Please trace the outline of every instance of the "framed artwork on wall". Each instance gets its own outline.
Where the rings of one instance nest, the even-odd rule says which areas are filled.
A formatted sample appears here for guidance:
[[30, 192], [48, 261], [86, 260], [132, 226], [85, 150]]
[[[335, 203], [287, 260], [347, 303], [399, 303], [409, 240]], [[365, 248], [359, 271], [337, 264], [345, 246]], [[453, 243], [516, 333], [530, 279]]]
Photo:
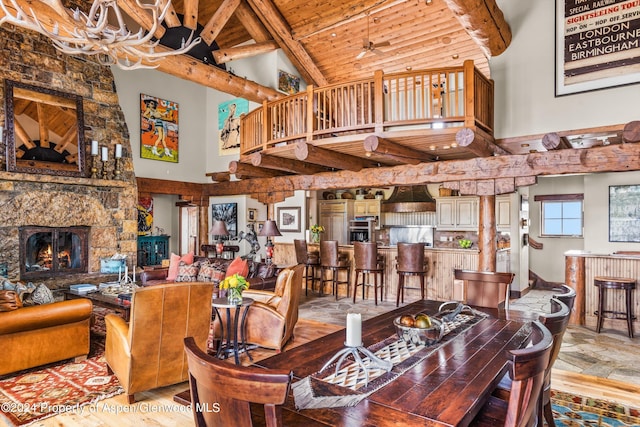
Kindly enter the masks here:
[[257, 209], [253, 208], [248, 208], [247, 213], [247, 221], [248, 221], [252, 222], [257, 220]]
[[640, 5], [636, 2], [625, 1], [589, 2], [582, 0], [556, 0], [555, 63], [555, 95], [559, 96], [636, 83], [640, 82], [640, 56], [636, 32], [640, 25]]
[[179, 146], [178, 103], [154, 97], [149, 95], [141, 94], [140, 97], [140, 154], [141, 158], [157, 160], [169, 162], [178, 163]]
[[640, 242], [640, 185], [625, 185], [613, 186], [609, 186], [609, 242]]
[[249, 103], [247, 100], [238, 98], [233, 100], [227, 101], [219, 104], [218, 113], [219, 155], [232, 155], [239, 154], [241, 140], [240, 135], [241, 117], [248, 113], [249, 109]]
[[153, 197], [140, 197], [138, 200], [137, 211], [138, 209], [138, 235], [150, 235], [152, 231], [153, 225]]
[[301, 207], [279, 207], [277, 216], [278, 220], [278, 229], [282, 232], [301, 232]]
[[211, 204], [212, 212], [212, 224], [217, 220], [221, 220], [225, 222], [229, 236], [223, 237], [221, 238], [224, 240], [238, 236], [237, 216], [237, 203], [222, 203], [218, 204]]
[[300, 78], [296, 76], [286, 72], [282, 70], [278, 70], [278, 90], [279, 90], [290, 95], [297, 94], [300, 90]]

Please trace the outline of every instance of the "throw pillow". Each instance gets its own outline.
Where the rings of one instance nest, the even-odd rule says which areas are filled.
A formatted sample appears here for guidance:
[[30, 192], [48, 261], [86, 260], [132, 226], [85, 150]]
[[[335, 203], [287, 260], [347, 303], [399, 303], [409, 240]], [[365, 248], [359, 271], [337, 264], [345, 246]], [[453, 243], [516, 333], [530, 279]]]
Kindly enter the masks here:
[[237, 257], [230, 263], [226, 271], [225, 277], [229, 277], [237, 273], [238, 274], [246, 278], [249, 272], [248, 262], [239, 257]]
[[175, 281], [178, 274], [178, 269], [181, 261], [188, 265], [193, 264], [194, 257], [194, 253], [189, 253], [182, 256], [182, 257], [171, 252], [169, 268], [167, 278], [168, 281]]
[[21, 300], [17, 292], [12, 290], [0, 290], [0, 312], [12, 311], [22, 307], [23, 305]]
[[194, 263], [190, 264], [186, 264], [185, 262], [180, 262], [177, 275], [174, 282], [194, 282], [197, 280], [199, 269], [199, 265]]
[[201, 264], [198, 274], [197, 279], [197, 281], [202, 282], [212, 282], [213, 276], [216, 270], [214, 266], [207, 262], [205, 262]]
[[45, 284], [38, 284], [33, 291], [23, 297], [23, 302], [24, 306], [39, 305], [53, 303], [54, 301], [54, 297], [52, 293], [49, 289]]

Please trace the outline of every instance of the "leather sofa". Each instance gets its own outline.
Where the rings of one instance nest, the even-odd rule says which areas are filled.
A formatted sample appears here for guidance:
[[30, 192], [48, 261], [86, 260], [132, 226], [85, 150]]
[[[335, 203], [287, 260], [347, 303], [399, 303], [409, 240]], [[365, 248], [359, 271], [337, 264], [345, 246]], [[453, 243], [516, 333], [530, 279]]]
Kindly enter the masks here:
[[[263, 262], [248, 261], [249, 271], [247, 278], [251, 289], [271, 290], [275, 289], [276, 279], [280, 269], [272, 264], [268, 265]], [[140, 282], [142, 286], [148, 286], [167, 283], [168, 269], [160, 269], [144, 271], [140, 274]], [[218, 266], [220, 270], [225, 271], [234, 259], [213, 258], [209, 258], [209, 262]], [[206, 257], [195, 257], [194, 262], [206, 260]]]
[[90, 346], [90, 326], [92, 315], [92, 302], [87, 299], [76, 299], [26, 307], [0, 313], [0, 349], [0, 375], [6, 374], [50, 363], [72, 358], [76, 358], [76, 362], [87, 358]]
[[129, 324], [119, 316], [110, 313], [105, 316], [106, 330], [105, 357], [109, 371], [116, 375], [128, 398], [129, 404], [134, 402], [136, 393], [182, 382], [188, 380], [188, 366], [183, 341], [185, 337], [192, 336], [200, 348], [206, 348], [211, 323], [213, 284], [200, 282], [166, 284], [137, 289], [133, 295]]

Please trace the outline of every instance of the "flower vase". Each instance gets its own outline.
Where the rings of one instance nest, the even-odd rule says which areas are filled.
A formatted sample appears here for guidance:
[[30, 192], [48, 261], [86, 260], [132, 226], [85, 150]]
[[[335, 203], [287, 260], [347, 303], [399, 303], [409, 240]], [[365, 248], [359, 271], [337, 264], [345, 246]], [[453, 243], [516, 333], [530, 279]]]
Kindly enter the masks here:
[[227, 291], [227, 299], [229, 304], [232, 305], [241, 305], [243, 299], [242, 294], [242, 290], [237, 288], [228, 288]]
[[320, 233], [312, 233], [311, 235], [311, 239], [312, 243], [319, 243], [320, 241]]

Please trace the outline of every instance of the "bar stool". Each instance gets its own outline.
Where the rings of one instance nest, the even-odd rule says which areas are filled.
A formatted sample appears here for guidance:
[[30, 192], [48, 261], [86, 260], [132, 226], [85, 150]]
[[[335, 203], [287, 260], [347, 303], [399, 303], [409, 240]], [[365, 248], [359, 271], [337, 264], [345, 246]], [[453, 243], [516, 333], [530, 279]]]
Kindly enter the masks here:
[[308, 286], [309, 278], [311, 278], [311, 284], [312, 292], [315, 292], [315, 285], [317, 270], [320, 266], [319, 257], [319, 251], [308, 251], [306, 240], [298, 239], [294, 239], [294, 244], [297, 263], [305, 265], [305, 269], [303, 278], [305, 283], [305, 295], [308, 295]]
[[[597, 328], [596, 332], [600, 334], [604, 318], [617, 319], [626, 319], [627, 323], [629, 337], [633, 339], [633, 321], [637, 318], [633, 315], [632, 304], [632, 292], [636, 287], [636, 282], [634, 279], [614, 277], [594, 277], [594, 285], [599, 288], [598, 299], [598, 310], [594, 313], [597, 317]], [[606, 299], [607, 293], [609, 289], [617, 289], [625, 291], [625, 299], [626, 311], [624, 312], [609, 310], [605, 310]]]
[[[325, 282], [332, 282], [332, 291], [338, 300], [338, 286], [342, 284], [346, 284], [346, 295], [349, 296], [349, 288], [351, 272], [351, 264], [346, 254], [339, 254], [338, 249], [338, 242], [335, 240], [324, 240], [320, 242], [320, 262], [321, 268], [320, 291], [320, 296], [322, 296]], [[340, 281], [338, 276], [340, 271], [346, 271], [347, 281]], [[332, 274], [330, 279], [325, 279], [325, 272], [330, 271]]]
[[[377, 242], [354, 242], [355, 275], [353, 301], [355, 303], [358, 285], [362, 287], [362, 298], [365, 299], [365, 286], [372, 286], [366, 284], [365, 278], [369, 280], [372, 273], [374, 278], [374, 300], [376, 306], [378, 301], [378, 275], [380, 275], [380, 301], [383, 302], [384, 276], [384, 257], [377, 253]], [[360, 274], [362, 274], [362, 283], [359, 285], [358, 280]]]
[[[421, 291], [421, 298], [425, 299], [426, 276], [430, 267], [425, 262], [424, 247], [424, 243], [397, 243], [397, 262], [396, 269], [399, 276], [397, 292], [397, 299], [396, 306], [399, 306], [400, 298], [404, 304], [404, 282], [406, 276], [420, 276], [421, 283], [420, 287]], [[406, 288], [409, 289], [418, 289], [416, 288]]]

